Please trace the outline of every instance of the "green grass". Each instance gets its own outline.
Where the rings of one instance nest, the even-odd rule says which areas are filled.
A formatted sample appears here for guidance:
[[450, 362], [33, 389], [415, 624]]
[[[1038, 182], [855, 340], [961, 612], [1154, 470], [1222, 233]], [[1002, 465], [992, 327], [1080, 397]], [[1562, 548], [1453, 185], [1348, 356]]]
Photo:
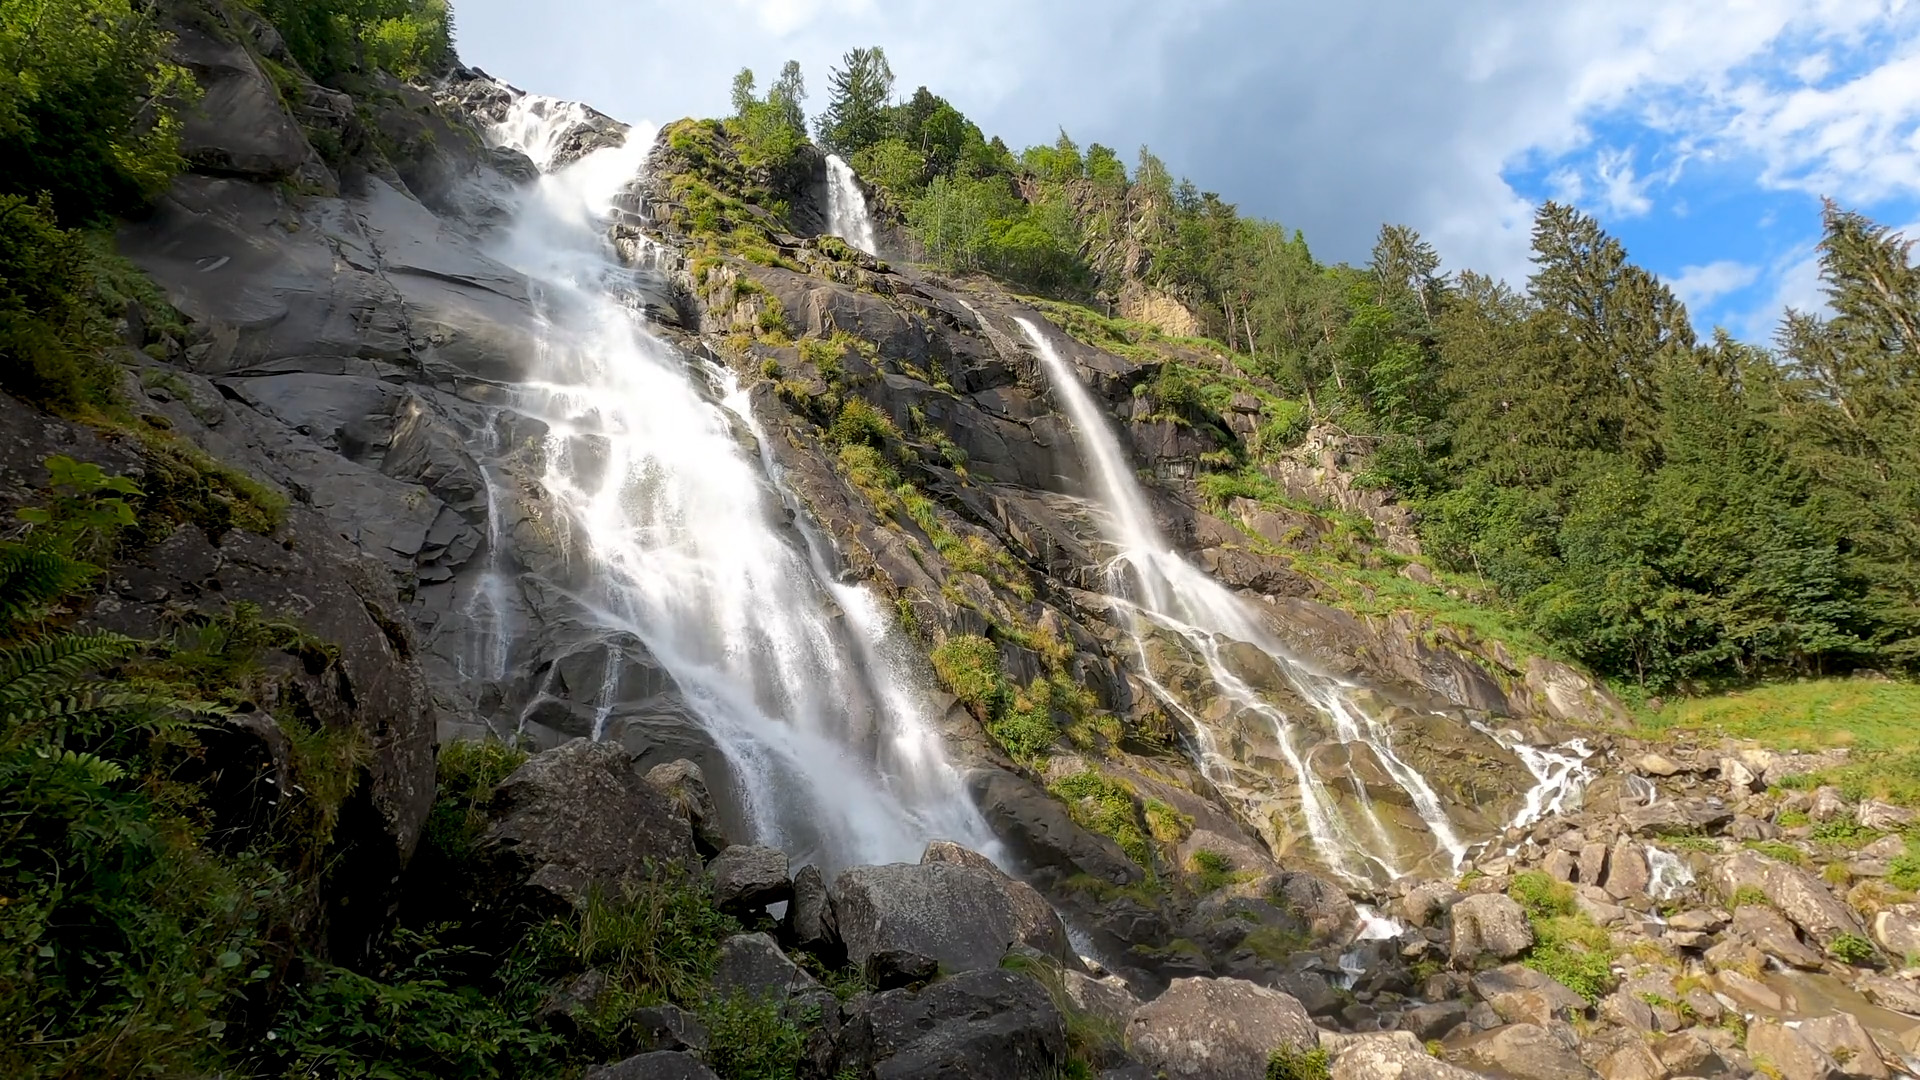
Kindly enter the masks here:
[[1151, 870], [1153, 863], [1150, 843], [1137, 807], [1133, 791], [1124, 783], [1091, 770], [1058, 779], [1047, 787], [1051, 793], [1065, 801], [1074, 817], [1082, 826], [1113, 839], [1129, 857], [1142, 866]]
[[1792, 787], [1837, 784], [1850, 799], [1875, 798], [1913, 807], [1920, 803], [1920, 684], [1894, 680], [1828, 679], [1769, 685], [1708, 697], [1677, 700], [1639, 719], [1643, 730], [1751, 739], [1772, 749], [1820, 750], [1846, 748], [1854, 752], [1850, 763], [1842, 767], [1791, 779]]

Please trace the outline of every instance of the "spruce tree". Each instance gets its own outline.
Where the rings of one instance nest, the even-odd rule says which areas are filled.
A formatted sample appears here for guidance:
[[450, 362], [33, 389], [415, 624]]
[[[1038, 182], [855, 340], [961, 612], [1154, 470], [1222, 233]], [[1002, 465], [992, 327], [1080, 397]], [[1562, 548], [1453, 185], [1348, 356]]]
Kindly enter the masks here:
[[886, 138], [890, 127], [889, 107], [891, 102], [894, 78], [882, 47], [856, 48], [845, 54], [842, 67], [832, 68], [829, 78], [830, 91], [827, 109], [815, 122], [819, 143], [831, 152], [847, 157]]

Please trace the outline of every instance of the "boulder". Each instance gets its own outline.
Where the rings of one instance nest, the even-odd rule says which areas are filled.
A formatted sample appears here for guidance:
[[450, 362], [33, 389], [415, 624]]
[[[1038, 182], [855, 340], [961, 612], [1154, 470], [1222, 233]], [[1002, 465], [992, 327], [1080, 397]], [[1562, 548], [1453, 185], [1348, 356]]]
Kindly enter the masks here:
[[1912, 810], [1873, 800], [1865, 800], [1856, 807], [1855, 818], [1858, 824], [1866, 828], [1886, 832], [1896, 832], [1904, 829], [1915, 821], [1916, 815]]
[[1533, 944], [1533, 934], [1524, 912], [1517, 902], [1502, 894], [1490, 893], [1468, 897], [1455, 905], [1451, 912], [1451, 952], [1453, 965], [1461, 967], [1473, 967], [1484, 957], [1506, 960], [1515, 958]]
[[725, 849], [709, 864], [708, 870], [713, 882], [715, 905], [722, 910], [750, 922], [772, 904], [789, 901], [793, 896], [793, 884], [789, 876], [787, 855], [778, 849], [755, 845], [734, 845]]
[[1592, 1080], [1593, 1074], [1572, 1047], [1553, 1031], [1536, 1024], [1523, 1023], [1505, 1025], [1475, 1036], [1460, 1045], [1459, 1055], [1471, 1063], [1500, 1071], [1504, 1074], [1536, 1080]]
[[[1694, 1029], [1679, 1032], [1659, 1041], [1654, 1048], [1660, 1063], [1671, 1077], [1717, 1077], [1728, 1071], [1728, 1064], [1716, 1047]], [[1703, 990], [1695, 989], [1689, 993], [1689, 1002], [1698, 997], [1714, 1004], [1709, 1011], [1701, 1011], [1696, 1005], [1696, 1014], [1705, 1023], [1716, 1023], [1721, 1013], [1717, 1000]]]
[[1715, 973], [1714, 980], [1715, 986], [1722, 994], [1748, 1009], [1755, 1009], [1776, 1014], [1790, 1013], [1797, 1004], [1793, 998], [1770, 985], [1741, 971], [1726, 969]]
[[675, 806], [688, 820], [697, 846], [703, 855], [710, 857], [719, 853], [729, 846], [702, 769], [694, 761], [679, 759], [654, 766], [646, 773], [646, 780], [665, 793]]
[[770, 936], [764, 933], [732, 935], [723, 942], [713, 980], [714, 987], [724, 995], [740, 995], [758, 1000], [775, 999], [781, 1001], [820, 988], [820, 983], [789, 959]]
[[1056, 1074], [1066, 1061], [1066, 1022], [1044, 987], [1028, 976], [1005, 970], [964, 971], [917, 990], [898, 989], [857, 997], [845, 1007], [845, 1021], [833, 1048], [834, 1063], [827, 1075], [849, 1075], [885, 1080], [1017, 1080]]
[[1057, 915], [1047, 908], [1043, 919], [1003, 874], [954, 863], [936, 862], [849, 868], [834, 881], [830, 891], [835, 920], [849, 960], [873, 976], [890, 971], [910, 973], [932, 969], [956, 972], [997, 968], [1010, 947], [1021, 943], [1057, 958], [1065, 951], [1066, 933]]
[[1651, 880], [1650, 870], [1644, 848], [1637, 843], [1623, 840], [1613, 848], [1608, 861], [1608, 872], [1604, 886], [1610, 896], [1621, 900], [1645, 896]]
[[809, 864], [795, 874], [792, 883], [793, 898], [786, 915], [785, 930], [788, 941], [797, 948], [825, 957], [836, 956], [840, 948], [840, 941], [829, 891], [819, 869]]
[[1736, 909], [1733, 915], [1732, 930], [1765, 953], [1791, 966], [1807, 970], [1818, 970], [1824, 965], [1820, 953], [1806, 946], [1786, 918], [1773, 908], [1761, 905], [1747, 904]]
[[1465, 1000], [1451, 999], [1419, 1005], [1406, 1009], [1401, 1015], [1402, 1028], [1411, 1033], [1423, 1043], [1441, 1038], [1466, 1021], [1469, 1009]]
[[1465, 895], [1448, 882], [1432, 881], [1419, 884], [1409, 891], [1399, 902], [1400, 915], [1405, 921], [1416, 928], [1423, 928], [1437, 925]]
[[664, 795], [635, 772], [631, 756], [620, 745], [576, 739], [532, 757], [498, 786], [489, 805], [490, 826], [481, 843], [481, 854], [498, 883], [525, 896], [578, 903], [593, 886], [613, 887], [654, 870], [697, 865], [690, 826]]
[[1292, 996], [1238, 979], [1176, 978], [1160, 997], [1137, 1008], [1127, 1026], [1127, 1044], [1136, 1057], [1169, 1080], [1265, 1080], [1268, 1060], [1274, 1050], [1285, 1045], [1303, 1051], [1317, 1047], [1317, 1032], [1306, 1010]]
[[679, 1051], [704, 1052], [708, 1045], [708, 1033], [703, 1023], [693, 1014], [672, 1004], [635, 1009], [630, 1016], [630, 1023], [638, 1049], [644, 1052]]
[[585, 1075], [585, 1080], [718, 1080], [717, 1076], [693, 1054], [683, 1052], [659, 1051], [637, 1055], [615, 1064], [591, 1069]]
[[1842, 819], [1851, 815], [1851, 808], [1844, 797], [1837, 788], [1830, 786], [1822, 786], [1815, 791], [1806, 812], [1809, 818], [1816, 822], [1826, 822]]
[[1122, 1031], [1141, 1003], [1125, 985], [1115, 977], [1097, 978], [1078, 971], [1066, 970], [1062, 974], [1064, 992], [1076, 1011], [1111, 1026], [1117, 1032]]
[[1585, 998], [1549, 976], [1518, 964], [1508, 965], [1474, 974], [1470, 984], [1474, 994], [1492, 1006], [1507, 1022], [1519, 1022], [1523, 1019], [1543, 1025], [1552, 1019], [1565, 1019], [1583, 1013], [1589, 1005]]
[[1671, 777], [1682, 771], [1680, 765], [1666, 756], [1656, 753], [1648, 753], [1637, 759], [1634, 764], [1636, 770], [1643, 775], [1664, 778]]
[[923, 851], [922, 864], [949, 864], [967, 867], [994, 876], [1005, 894], [1013, 915], [1016, 938], [1024, 945], [1047, 957], [1050, 961], [1068, 966], [1079, 966], [1079, 960], [1066, 936], [1064, 924], [1050, 903], [1032, 886], [1009, 875], [985, 856], [950, 841], [934, 841]]
[[1647, 1043], [1636, 1039], [1624, 1044], [1598, 1062], [1596, 1068], [1602, 1080], [1663, 1080], [1671, 1074]]
[[1881, 975], [1865, 975], [1858, 978], [1854, 985], [1869, 1001], [1885, 1009], [1913, 1016], [1920, 1016], [1920, 983]]
[[1874, 914], [1871, 925], [1873, 939], [1893, 957], [1920, 956], [1920, 905], [1902, 904]]
[[1269, 878], [1262, 891], [1279, 906], [1305, 922], [1308, 936], [1315, 943], [1343, 945], [1351, 941], [1360, 924], [1358, 910], [1344, 890], [1321, 878], [1308, 873], [1288, 871]]
[[1643, 838], [1689, 833], [1711, 833], [1725, 826], [1734, 819], [1734, 811], [1718, 798], [1680, 798], [1658, 801], [1651, 805], [1625, 809], [1621, 815], [1622, 822], [1630, 833]]
[[1839, 1065], [1839, 1075], [1852, 1080], [1889, 1080], [1891, 1074], [1874, 1040], [1859, 1019], [1847, 1012], [1800, 1021], [1799, 1033], [1807, 1041], [1833, 1059]]
[[1836, 1080], [1841, 1075], [1837, 1062], [1793, 1027], [1761, 1019], [1749, 1025], [1746, 1047], [1758, 1065], [1769, 1067], [1780, 1080]]
[[1857, 915], [1822, 883], [1804, 871], [1748, 849], [1721, 858], [1712, 869], [1711, 881], [1721, 896], [1730, 902], [1741, 888], [1754, 888], [1811, 939], [1824, 947], [1843, 934], [1865, 935], [1865, 929]]
[[1477, 1080], [1474, 1074], [1432, 1056], [1419, 1042], [1401, 1032], [1348, 1035], [1321, 1034], [1321, 1044], [1330, 1056], [1330, 1080]]

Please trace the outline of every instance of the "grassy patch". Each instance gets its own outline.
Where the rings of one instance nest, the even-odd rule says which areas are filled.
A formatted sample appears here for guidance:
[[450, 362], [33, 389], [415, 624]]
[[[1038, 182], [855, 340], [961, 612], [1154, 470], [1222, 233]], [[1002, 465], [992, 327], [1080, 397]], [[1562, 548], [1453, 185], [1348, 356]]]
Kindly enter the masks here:
[[1049, 785], [1048, 790], [1066, 802], [1075, 819], [1088, 829], [1113, 839], [1132, 860], [1151, 871], [1153, 864], [1152, 850], [1131, 786], [1092, 770], [1087, 771], [1060, 778]]
[[1536, 870], [1516, 875], [1507, 892], [1525, 910], [1536, 940], [1522, 960], [1523, 965], [1549, 976], [1594, 1003], [1611, 990], [1615, 982], [1612, 970], [1614, 953], [1608, 932], [1577, 910], [1572, 887]]

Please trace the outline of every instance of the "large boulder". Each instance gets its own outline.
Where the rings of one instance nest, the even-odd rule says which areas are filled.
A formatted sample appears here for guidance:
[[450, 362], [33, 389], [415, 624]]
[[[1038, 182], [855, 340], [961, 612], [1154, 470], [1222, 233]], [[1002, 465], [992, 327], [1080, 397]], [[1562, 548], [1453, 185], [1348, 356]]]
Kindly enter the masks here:
[[735, 845], [725, 849], [709, 864], [708, 871], [713, 881], [714, 903], [723, 910], [749, 921], [773, 904], [792, 900], [793, 884], [789, 876], [787, 855], [778, 849], [759, 845]]
[[1270, 1055], [1281, 1046], [1307, 1052], [1317, 1047], [1318, 1035], [1306, 1009], [1290, 995], [1238, 979], [1176, 978], [1161, 996], [1137, 1009], [1127, 1024], [1127, 1046], [1143, 1062], [1170, 1080], [1264, 1080]]
[[1523, 909], [1512, 898], [1496, 893], [1488, 893], [1468, 897], [1454, 905], [1450, 913], [1452, 961], [1457, 966], [1473, 966], [1486, 957], [1507, 961], [1517, 957], [1533, 944], [1533, 932]]
[[1764, 1020], [1750, 1024], [1745, 1047], [1757, 1065], [1763, 1065], [1782, 1080], [1840, 1080], [1840, 1067], [1833, 1057], [1805, 1037], [1796, 1027]]
[[669, 1051], [656, 1051], [635, 1056], [614, 1064], [591, 1069], [586, 1074], [585, 1080], [718, 1080], [717, 1076], [698, 1058], [689, 1053]]
[[482, 840], [481, 852], [497, 885], [531, 901], [578, 903], [595, 887], [610, 888], [657, 871], [698, 867], [690, 826], [669, 799], [636, 771], [632, 757], [620, 745], [576, 739], [532, 757], [498, 786], [488, 810], [493, 822]]
[[1807, 1041], [1832, 1058], [1840, 1066], [1840, 1075], [1851, 1080], [1889, 1080], [1891, 1074], [1874, 1039], [1858, 1018], [1848, 1013], [1838, 1013], [1806, 1020], [1799, 1023], [1799, 1034]]
[[[1546, 1027], [1527, 1022], [1499, 1027], [1476, 1036], [1461, 1045], [1460, 1055], [1473, 1065], [1498, 1070], [1501, 1074], [1540, 1080], [1593, 1080], [1594, 1074], [1582, 1061], [1568, 1039]], [[1561, 1030], [1571, 1034], [1563, 1025]]]
[[787, 957], [772, 938], [763, 932], [731, 936], [723, 942], [713, 980], [714, 987], [724, 996], [737, 995], [760, 1000], [774, 999], [780, 1001], [820, 989], [818, 981]]
[[793, 877], [793, 898], [786, 913], [784, 931], [787, 940], [795, 947], [816, 955], [830, 958], [838, 955], [841, 944], [830, 893], [818, 867], [807, 865]]
[[1025, 886], [996, 871], [950, 862], [853, 867], [841, 873], [831, 886], [831, 901], [838, 930], [849, 960], [885, 985], [888, 972], [913, 973], [934, 968], [948, 973], [996, 968], [1012, 946], [1022, 944], [1063, 960], [1067, 935], [1057, 916]]
[[897, 989], [856, 998], [845, 1008], [845, 1021], [833, 1049], [834, 1065], [828, 1075], [848, 1075], [875, 1080], [1018, 1080], [1056, 1074], [1066, 1061], [1066, 1022], [1045, 988], [1033, 979], [1009, 970], [964, 971], [917, 990]]
[[1476, 1080], [1476, 1075], [1432, 1056], [1418, 1040], [1404, 1031], [1387, 1033], [1337, 1036], [1325, 1032], [1321, 1036], [1321, 1047], [1327, 1050], [1331, 1061], [1330, 1080]]
[[1813, 940], [1824, 947], [1843, 934], [1864, 936], [1865, 930], [1857, 914], [1818, 880], [1800, 869], [1749, 850], [1742, 850], [1720, 860], [1713, 868], [1711, 880], [1714, 887], [1729, 903], [1742, 888], [1757, 889], [1768, 901]]
[[702, 770], [698, 764], [685, 758], [655, 765], [646, 773], [646, 779], [666, 794], [687, 818], [692, 829], [696, 844], [706, 856], [715, 855], [730, 846]]
[[1823, 967], [1823, 959], [1819, 952], [1810, 948], [1801, 941], [1794, 928], [1780, 912], [1765, 905], [1743, 904], [1733, 912], [1732, 931], [1765, 953], [1793, 967], [1816, 971]]

